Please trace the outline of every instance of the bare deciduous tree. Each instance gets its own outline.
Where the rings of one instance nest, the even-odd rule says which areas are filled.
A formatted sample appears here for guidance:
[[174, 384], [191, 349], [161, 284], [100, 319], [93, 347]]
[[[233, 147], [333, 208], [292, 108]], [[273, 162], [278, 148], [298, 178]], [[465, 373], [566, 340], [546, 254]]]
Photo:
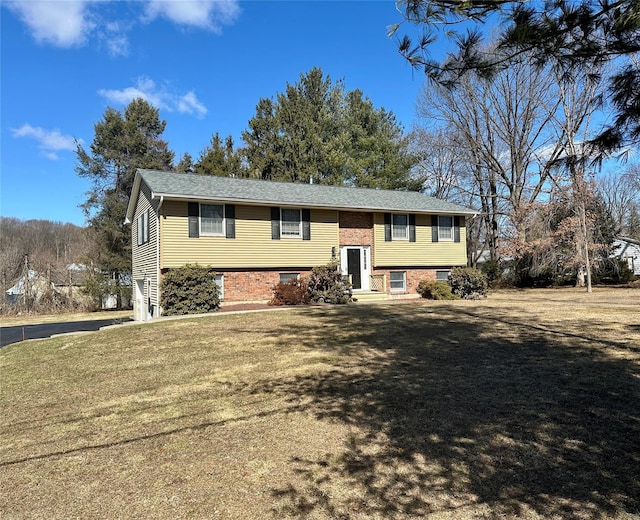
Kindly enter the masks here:
[[597, 180], [599, 194], [603, 200], [612, 216], [619, 231], [622, 235], [634, 238], [640, 233], [640, 229], [636, 229], [637, 225], [634, 221], [640, 211], [640, 164], [628, 165], [623, 171], [609, 172], [600, 176]]
[[519, 61], [490, 80], [471, 73], [464, 77], [454, 90], [435, 84], [428, 84], [418, 97], [418, 114], [424, 119], [426, 128], [433, 129], [442, 126], [453, 128], [459, 139], [459, 158], [472, 173], [469, 191], [474, 193], [477, 204], [481, 209], [489, 252], [492, 260], [498, 259], [499, 235], [512, 241], [525, 243], [527, 217], [532, 205], [548, 188], [554, 163], [563, 153], [563, 143], [556, 133], [553, 124], [558, 105], [554, 79], [548, 70], [542, 72], [523, 61]]

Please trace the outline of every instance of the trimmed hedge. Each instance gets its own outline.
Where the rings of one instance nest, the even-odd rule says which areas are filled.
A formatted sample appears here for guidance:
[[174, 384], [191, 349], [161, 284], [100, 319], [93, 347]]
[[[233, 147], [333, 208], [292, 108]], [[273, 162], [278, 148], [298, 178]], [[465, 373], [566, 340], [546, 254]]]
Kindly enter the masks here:
[[178, 315], [208, 313], [217, 310], [220, 305], [220, 296], [218, 287], [215, 281], [216, 272], [212, 268], [200, 266], [196, 264], [187, 264], [182, 267], [170, 270], [165, 274], [161, 284], [161, 303], [164, 315]]
[[450, 286], [446, 281], [427, 280], [421, 280], [418, 285], [417, 291], [421, 296], [422, 298], [436, 300], [451, 300], [458, 299], [458, 296], [454, 295]]
[[464, 299], [478, 299], [482, 297], [486, 297], [488, 289], [488, 283], [486, 275], [477, 269], [466, 267], [458, 267], [452, 269], [449, 276], [449, 283], [454, 294]]

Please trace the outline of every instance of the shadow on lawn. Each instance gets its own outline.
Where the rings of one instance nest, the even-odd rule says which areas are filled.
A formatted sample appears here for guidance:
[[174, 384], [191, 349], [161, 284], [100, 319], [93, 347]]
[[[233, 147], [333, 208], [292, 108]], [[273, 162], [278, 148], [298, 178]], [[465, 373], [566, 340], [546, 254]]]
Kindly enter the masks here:
[[341, 352], [341, 363], [330, 372], [269, 383], [255, 390], [288, 394], [293, 402], [310, 403], [305, 407], [320, 418], [353, 425], [353, 433], [341, 455], [332, 454], [315, 460], [292, 459], [292, 465], [304, 478], [294, 485], [272, 491], [280, 501], [276, 514], [304, 515], [321, 511], [335, 518], [370, 517], [394, 518], [449, 512], [462, 514], [465, 507], [489, 517], [515, 516], [536, 513], [544, 517], [593, 518], [625, 512], [640, 513], [640, 381], [637, 364], [609, 353], [630, 347], [622, 343], [601, 343], [576, 325], [570, 330], [549, 331], [539, 326], [514, 323], [513, 316], [496, 317], [489, 308], [466, 313], [464, 308], [416, 306], [414, 313], [388, 306], [353, 307], [322, 311], [321, 327], [279, 331], [289, 342], [293, 336], [304, 343], [300, 346], [318, 349], [317, 337], [325, 337], [325, 350]]

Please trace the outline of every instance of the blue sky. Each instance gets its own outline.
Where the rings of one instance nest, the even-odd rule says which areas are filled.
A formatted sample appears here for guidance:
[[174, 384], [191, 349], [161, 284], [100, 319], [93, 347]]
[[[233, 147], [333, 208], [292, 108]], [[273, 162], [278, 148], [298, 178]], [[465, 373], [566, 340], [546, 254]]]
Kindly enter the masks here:
[[93, 125], [100, 120], [108, 106], [121, 110], [133, 97], [142, 96], [158, 108], [167, 125], [164, 137], [178, 159], [187, 151], [196, 159], [216, 131], [223, 137], [231, 133], [237, 146], [260, 97], [271, 97], [317, 65], [334, 80], [344, 79], [347, 90], [359, 88], [377, 105], [393, 112], [407, 131], [413, 125], [415, 100], [424, 79], [421, 73], [412, 69], [397, 52], [395, 40], [387, 38], [387, 25], [401, 21], [393, 0], [345, 2], [341, 1], [127, 1], [30, 1], [11, 2], [2, 0], [1, 17], [1, 122], [0, 215], [25, 219], [46, 219], [84, 225], [84, 216], [79, 207], [90, 184], [76, 175], [75, 138], [88, 147], [93, 138]]

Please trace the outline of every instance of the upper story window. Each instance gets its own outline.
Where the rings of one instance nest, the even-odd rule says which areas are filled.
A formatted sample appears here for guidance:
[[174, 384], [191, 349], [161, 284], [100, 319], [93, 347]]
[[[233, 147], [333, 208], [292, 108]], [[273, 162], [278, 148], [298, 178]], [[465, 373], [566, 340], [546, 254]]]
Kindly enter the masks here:
[[397, 241], [395, 240], [414, 242], [416, 241], [416, 227], [415, 214], [404, 214], [384, 213], [384, 231], [385, 241]]
[[235, 239], [235, 205], [231, 204], [209, 204], [194, 202], [188, 202], [188, 234], [189, 238], [199, 238], [201, 235], [206, 236], [221, 236], [230, 239]]
[[281, 208], [281, 237], [289, 237], [298, 238], [302, 236], [301, 227], [301, 213], [300, 209], [293, 209]]
[[431, 221], [432, 233], [432, 243], [436, 243], [440, 241], [448, 241], [457, 243], [461, 242], [461, 227], [460, 216], [432, 215]]
[[408, 215], [404, 214], [392, 214], [392, 240], [407, 240], [409, 237], [409, 228]]
[[274, 241], [283, 238], [300, 238], [303, 240], [311, 240], [311, 214], [309, 208], [296, 209], [290, 208], [271, 207], [271, 237]]
[[147, 210], [138, 217], [137, 222], [137, 245], [139, 246], [149, 241], [149, 210]]
[[454, 229], [453, 231], [454, 224], [452, 216], [438, 216], [438, 234], [439, 240], [446, 241], [454, 241]]
[[213, 235], [220, 236], [224, 235], [224, 205], [200, 204], [200, 235]]

